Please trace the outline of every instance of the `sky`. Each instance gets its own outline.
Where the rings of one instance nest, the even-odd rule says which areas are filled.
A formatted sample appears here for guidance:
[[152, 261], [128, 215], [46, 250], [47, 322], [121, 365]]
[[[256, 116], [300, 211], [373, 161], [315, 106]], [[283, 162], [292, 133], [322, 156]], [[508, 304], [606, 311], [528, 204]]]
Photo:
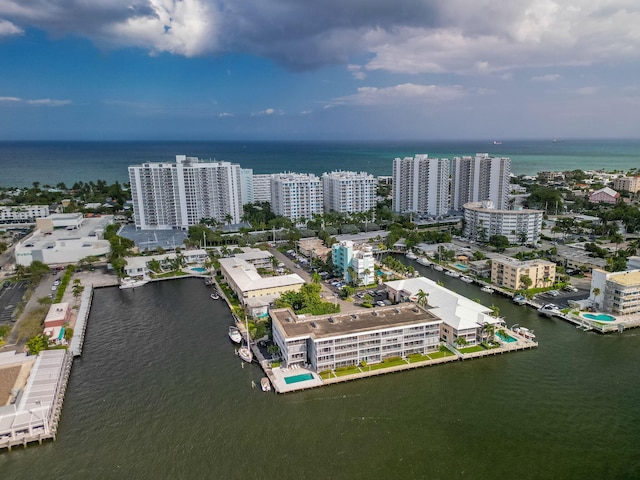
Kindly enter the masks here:
[[561, 138], [640, 138], [640, 2], [636, 0], [99, 0], [0, 0], [0, 140], [429, 140]]

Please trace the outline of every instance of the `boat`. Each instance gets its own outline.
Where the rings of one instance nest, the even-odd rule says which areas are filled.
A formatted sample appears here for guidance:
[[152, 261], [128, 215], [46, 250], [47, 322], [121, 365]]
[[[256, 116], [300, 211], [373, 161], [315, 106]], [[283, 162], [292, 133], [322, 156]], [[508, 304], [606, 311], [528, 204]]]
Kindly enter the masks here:
[[432, 266], [434, 270], [442, 272], [445, 269], [440, 265], [436, 264], [432, 264]]
[[417, 259], [417, 263], [418, 263], [425, 266], [429, 266], [431, 262], [425, 257], [420, 257]]
[[210, 298], [216, 300], [220, 298], [217, 292], [214, 292], [210, 294]]
[[416, 254], [410, 251], [411, 252], [407, 252], [405, 255], [406, 258], [412, 260], [416, 260], [418, 258]]
[[537, 310], [539, 314], [549, 317], [560, 314], [561, 312], [558, 306], [552, 303], [548, 303], [543, 305]]
[[238, 328], [234, 326], [229, 326], [228, 335], [229, 337], [234, 343], [239, 344], [242, 342], [242, 335]]
[[494, 140], [493, 143], [495, 145], [502, 145], [502, 141], [500, 141]]
[[526, 301], [525, 297], [522, 295], [518, 294], [513, 297], [513, 303], [515, 303], [519, 305], [524, 305]]
[[461, 276], [460, 279], [461, 280], [466, 283], [473, 283], [473, 279], [467, 276]]
[[448, 270], [446, 272], [445, 270], [445, 275], [455, 278], [459, 278], [460, 276], [460, 274], [456, 272]]
[[241, 346], [238, 350], [238, 354], [242, 360], [248, 363], [251, 363], [253, 359], [253, 355], [250, 346], [250, 338], [248, 326], [248, 321], [245, 317], [246, 329], [246, 345]]
[[525, 327], [520, 326], [516, 323], [511, 329], [513, 332], [528, 340], [533, 340], [535, 339], [535, 335], [533, 331]]
[[263, 377], [260, 382], [262, 391], [265, 392], [267, 392], [271, 390], [271, 384], [268, 378], [267, 377]]
[[126, 289], [138, 287], [144, 285], [148, 283], [148, 280], [142, 279], [137, 280], [133, 278], [128, 277], [121, 279], [121, 283], [119, 287], [121, 289]]
[[487, 293], [492, 294], [494, 293], [494, 289], [490, 288], [492, 287], [485, 286], [481, 288], [481, 291]]

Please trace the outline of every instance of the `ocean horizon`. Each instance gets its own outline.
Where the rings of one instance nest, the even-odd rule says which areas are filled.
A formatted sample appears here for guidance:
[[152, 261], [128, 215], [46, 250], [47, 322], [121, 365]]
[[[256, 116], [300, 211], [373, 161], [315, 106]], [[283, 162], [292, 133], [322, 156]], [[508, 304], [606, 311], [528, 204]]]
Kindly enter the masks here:
[[257, 174], [290, 171], [320, 174], [334, 170], [365, 171], [375, 176], [391, 175], [393, 158], [425, 154], [438, 159], [481, 153], [512, 158], [512, 173], [519, 175], [532, 175], [545, 170], [601, 169], [626, 171], [640, 165], [640, 139], [611, 139], [605, 140], [586, 139], [538, 140], [386, 141], [267, 141], [262, 140], [236, 141], [0, 141], [0, 187], [30, 187], [34, 182], [54, 186], [60, 183], [70, 186], [77, 181], [85, 182], [103, 180], [109, 183], [128, 181], [127, 166], [150, 162], [172, 162], [178, 154], [241, 164], [241, 168], [251, 168]]

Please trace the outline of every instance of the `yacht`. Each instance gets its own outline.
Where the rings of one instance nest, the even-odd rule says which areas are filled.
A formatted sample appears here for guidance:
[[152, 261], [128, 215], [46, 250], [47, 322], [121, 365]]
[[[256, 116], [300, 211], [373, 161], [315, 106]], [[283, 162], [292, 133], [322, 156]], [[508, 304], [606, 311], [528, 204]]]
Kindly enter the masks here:
[[220, 298], [217, 292], [214, 292], [210, 294], [210, 298], [216, 300]]
[[234, 326], [229, 326], [228, 335], [229, 337], [234, 343], [239, 344], [242, 342], [242, 335], [238, 328]]
[[444, 270], [442, 266], [437, 264], [432, 264], [433, 269], [437, 271], [442, 272]]
[[467, 276], [464, 276], [464, 275], [460, 277], [460, 281], [461, 280], [466, 283], [473, 283], [473, 279]]
[[545, 304], [538, 309], [538, 313], [544, 316], [551, 317], [555, 315], [557, 315], [561, 313], [559, 307], [556, 305], [552, 303], [547, 303], [549, 304]]
[[419, 257], [416, 262], [424, 266], [428, 266], [430, 265], [430, 261], [425, 257]]
[[410, 251], [406, 253], [405, 257], [408, 259], [412, 260], [416, 260], [418, 258], [416, 254]]
[[485, 286], [481, 288], [481, 291], [486, 293], [493, 294], [495, 290], [488, 286]]
[[517, 324], [515, 324], [511, 329], [513, 332], [528, 340], [533, 340], [535, 339], [535, 335], [533, 331], [525, 327], [522, 327]]
[[445, 270], [445, 275], [455, 278], [459, 278], [460, 276], [460, 274], [456, 272], [448, 270], [446, 272]]
[[250, 340], [250, 336], [248, 326], [248, 320], [245, 320], [246, 326], [246, 345], [241, 346], [238, 350], [238, 354], [242, 360], [248, 363], [251, 363], [253, 359], [253, 355], [251, 349]]
[[148, 283], [148, 280], [142, 279], [137, 280], [133, 278], [128, 277], [121, 279], [121, 283], [119, 287], [121, 289], [126, 289], [138, 287], [144, 285]]
[[526, 301], [525, 297], [522, 295], [518, 294], [513, 297], [513, 303], [515, 303], [519, 305], [524, 305]]

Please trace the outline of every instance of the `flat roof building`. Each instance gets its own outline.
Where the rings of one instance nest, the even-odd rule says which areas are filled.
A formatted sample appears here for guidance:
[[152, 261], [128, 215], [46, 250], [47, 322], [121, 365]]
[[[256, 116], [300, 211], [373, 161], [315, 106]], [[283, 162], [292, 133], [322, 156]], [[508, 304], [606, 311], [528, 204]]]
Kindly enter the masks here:
[[632, 270], [620, 272], [608, 272], [598, 269], [593, 269], [590, 293], [590, 300], [601, 310], [618, 315], [628, 315], [640, 312], [640, 270]]
[[[555, 282], [556, 272], [556, 264], [549, 261], [538, 259], [524, 261], [509, 257], [500, 255], [492, 256], [491, 275], [492, 282], [499, 286], [509, 288], [513, 290], [519, 290], [529, 288], [541, 288], [551, 286]], [[527, 277], [531, 280], [531, 284], [527, 287], [522, 277]]]
[[413, 157], [397, 158], [393, 160], [393, 210], [398, 213], [415, 213], [419, 215], [439, 216], [446, 215], [449, 209], [449, 175], [450, 161], [445, 158], [429, 158], [427, 154], [418, 154]]
[[376, 207], [376, 198], [377, 182], [373, 175], [363, 172], [339, 171], [322, 174], [323, 194], [323, 201], [324, 211], [332, 211], [349, 214], [353, 213], [370, 211]]
[[489, 201], [467, 203], [463, 206], [464, 216], [464, 234], [466, 238], [481, 242], [487, 242], [494, 235], [506, 236], [511, 244], [536, 244], [540, 238], [542, 227], [544, 210], [524, 209], [506, 210], [494, 208], [493, 202]]
[[492, 201], [496, 208], [505, 209], [508, 205], [508, 195], [510, 191], [510, 172], [511, 162], [510, 158], [503, 158], [491, 157], [486, 153], [479, 153], [475, 156], [453, 157], [451, 188], [451, 203], [454, 210], [461, 210], [464, 205], [471, 202], [480, 202], [486, 200]]
[[315, 214], [319, 214], [323, 213], [323, 192], [321, 179], [313, 174], [291, 173], [280, 173], [271, 176], [271, 204], [272, 210], [275, 214], [289, 218], [293, 221], [297, 221], [302, 218], [310, 219]]

